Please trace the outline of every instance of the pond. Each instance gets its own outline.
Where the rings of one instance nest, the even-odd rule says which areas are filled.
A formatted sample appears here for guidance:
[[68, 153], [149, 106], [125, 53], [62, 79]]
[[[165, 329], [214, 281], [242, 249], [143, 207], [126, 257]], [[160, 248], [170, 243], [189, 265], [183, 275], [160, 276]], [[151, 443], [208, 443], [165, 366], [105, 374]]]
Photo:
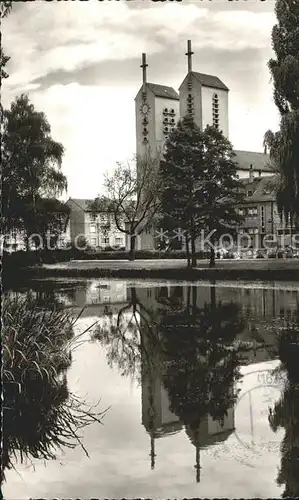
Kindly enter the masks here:
[[13, 439], [7, 449], [13, 468], [5, 470], [3, 493], [6, 499], [41, 498], [175, 498], [192, 497], [259, 498], [299, 496], [299, 374], [298, 359], [299, 337], [299, 292], [297, 283], [201, 283], [105, 280], [87, 281], [38, 281], [8, 292], [10, 296], [30, 297], [41, 308], [60, 309], [77, 319], [74, 325], [74, 336], [80, 339], [72, 353], [70, 365], [66, 370], [67, 395], [71, 393], [91, 406], [98, 403], [101, 411], [106, 410], [100, 423], [96, 421], [79, 429], [82, 445], [54, 450], [51, 457], [23, 455]]

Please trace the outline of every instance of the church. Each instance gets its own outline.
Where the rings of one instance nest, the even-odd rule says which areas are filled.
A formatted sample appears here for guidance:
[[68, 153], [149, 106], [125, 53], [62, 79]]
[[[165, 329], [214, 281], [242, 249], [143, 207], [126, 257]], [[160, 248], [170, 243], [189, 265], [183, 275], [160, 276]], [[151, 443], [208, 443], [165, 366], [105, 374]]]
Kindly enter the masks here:
[[[142, 74], [143, 78], [142, 85], [135, 98], [136, 132], [136, 153], [138, 158], [146, 158], [148, 154], [160, 156], [163, 152], [163, 147], [168, 136], [181, 118], [187, 115], [191, 115], [198, 126], [202, 129], [211, 124], [221, 131], [229, 140], [229, 88], [216, 76], [200, 73], [192, 69], [192, 49], [191, 40], [187, 41], [187, 72], [177, 92], [173, 87], [147, 82], [147, 65], [146, 54], [142, 54]], [[260, 178], [274, 174], [274, 170], [266, 153], [235, 150], [236, 155], [235, 159], [238, 164], [237, 174], [241, 180]], [[154, 249], [156, 244], [152, 228], [147, 228], [138, 238], [137, 249]]]

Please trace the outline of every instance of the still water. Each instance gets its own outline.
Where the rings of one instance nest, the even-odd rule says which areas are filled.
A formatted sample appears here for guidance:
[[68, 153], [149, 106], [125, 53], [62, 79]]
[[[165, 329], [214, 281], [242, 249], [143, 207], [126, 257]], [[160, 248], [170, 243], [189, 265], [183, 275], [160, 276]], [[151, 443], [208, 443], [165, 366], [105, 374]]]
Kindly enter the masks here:
[[10, 292], [32, 297], [43, 307], [60, 307], [77, 319], [74, 328], [75, 336], [81, 335], [66, 375], [68, 391], [90, 405], [98, 403], [101, 410], [107, 410], [101, 421], [79, 429], [83, 446], [58, 451], [48, 460], [33, 458], [21, 460], [19, 450], [9, 450], [14, 469], [6, 470], [3, 492], [6, 499], [41, 498], [124, 498], [174, 498], [193, 497], [258, 498], [299, 496], [299, 367], [298, 363], [299, 331], [299, 292], [297, 283], [244, 284], [240, 283], [203, 283], [135, 282], [115, 280], [92, 280], [94, 281], [37, 282], [26, 288]]

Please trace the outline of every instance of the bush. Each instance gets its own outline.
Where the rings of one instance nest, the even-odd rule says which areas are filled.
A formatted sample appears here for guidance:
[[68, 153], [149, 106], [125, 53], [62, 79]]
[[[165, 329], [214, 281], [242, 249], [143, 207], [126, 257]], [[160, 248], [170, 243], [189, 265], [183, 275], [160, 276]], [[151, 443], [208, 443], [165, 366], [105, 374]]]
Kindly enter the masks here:
[[[64, 311], [50, 310], [45, 307], [39, 307], [37, 302], [31, 298], [5, 298], [3, 305], [3, 327], [2, 332], [3, 354], [3, 442], [2, 469], [13, 467], [11, 457], [19, 455], [21, 461], [28, 457], [48, 459], [55, 459], [55, 448], [74, 447], [79, 443], [85, 451], [78, 434], [78, 429], [95, 421], [99, 422], [104, 413], [94, 412], [67, 389], [66, 370], [70, 367], [72, 350], [78, 345], [78, 337], [74, 337], [74, 322]], [[5, 477], [2, 471], [2, 482]]]

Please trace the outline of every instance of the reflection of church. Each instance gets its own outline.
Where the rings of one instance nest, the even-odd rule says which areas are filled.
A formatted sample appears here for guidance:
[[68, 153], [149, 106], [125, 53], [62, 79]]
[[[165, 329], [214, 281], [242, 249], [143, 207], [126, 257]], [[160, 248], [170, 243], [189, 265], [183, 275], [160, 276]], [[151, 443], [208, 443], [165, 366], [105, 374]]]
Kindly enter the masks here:
[[[151, 468], [154, 469], [155, 465], [156, 450], [155, 446], [156, 440], [181, 431], [185, 424], [170, 409], [170, 402], [168, 394], [162, 382], [162, 377], [159, 373], [159, 369], [148, 369], [147, 362], [143, 355], [141, 368], [142, 372], [142, 423], [150, 437], [150, 446]], [[224, 441], [229, 437], [234, 430], [235, 426], [234, 419], [234, 408], [230, 407], [223, 421], [213, 420], [212, 415], [207, 415], [203, 418], [198, 426], [194, 428], [189, 425], [185, 425], [185, 431], [188, 437], [195, 448], [195, 459], [196, 479], [198, 483], [200, 479], [200, 450]], [[164, 457], [161, 457], [162, 462]]]
[[[163, 383], [163, 361], [158, 351], [147, 345], [147, 336], [145, 332], [143, 336], [143, 348], [141, 352], [141, 373], [142, 395], [142, 422], [149, 436], [151, 464], [151, 468], [154, 469], [156, 461], [156, 440], [180, 432], [184, 427], [187, 435], [190, 441], [195, 447], [195, 459], [196, 481], [200, 482], [200, 450], [224, 441], [227, 439], [234, 430], [234, 407], [229, 408], [226, 416], [224, 416], [223, 421], [215, 420], [208, 414], [201, 419], [199, 425], [194, 426], [186, 425], [171, 409], [171, 404], [168, 392]], [[138, 297], [140, 300], [139, 291], [144, 293], [145, 289], [138, 289]], [[159, 315], [159, 311], [155, 311], [155, 318]], [[155, 331], [155, 334], [159, 336], [159, 332]], [[142, 330], [142, 317], [140, 323]], [[154, 324], [151, 329], [155, 329]]]

